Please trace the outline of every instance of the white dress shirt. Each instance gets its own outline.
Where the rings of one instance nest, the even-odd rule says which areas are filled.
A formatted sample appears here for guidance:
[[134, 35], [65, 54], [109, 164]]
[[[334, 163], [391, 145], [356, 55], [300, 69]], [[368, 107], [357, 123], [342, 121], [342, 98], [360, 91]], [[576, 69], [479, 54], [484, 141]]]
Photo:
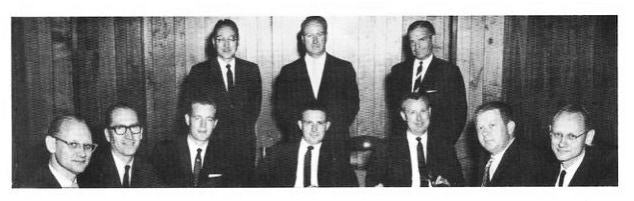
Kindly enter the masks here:
[[125, 166], [128, 165], [130, 166], [129, 173], [128, 182], [130, 183], [132, 176], [132, 168], [134, 159], [132, 156], [132, 158], [129, 163], [128, 163], [124, 161], [115, 154], [113, 153], [115, 152], [111, 152], [115, 163], [116, 169], [117, 169], [121, 184], [123, 185], [123, 178], [125, 174]]
[[492, 160], [491, 167], [490, 165], [489, 172], [489, 181], [492, 179], [504, 155], [504, 154], [514, 141], [514, 137], [513, 139], [511, 139], [503, 151], [497, 154], [493, 154], [490, 156], [490, 160]]
[[319, 57], [317, 58], [310, 57], [307, 53], [304, 57], [308, 74], [309, 76], [313, 92], [315, 98], [319, 97], [318, 96], [319, 91], [325, 65], [326, 57], [326, 52]]
[[318, 186], [318, 165], [320, 153], [321, 143], [314, 145], [309, 144], [302, 138], [298, 152], [297, 164], [296, 179], [294, 187], [300, 188], [304, 188], [304, 157], [309, 146], [313, 146], [313, 150], [311, 152], [311, 176], [310, 174], [311, 182], [311, 186]]
[[[412, 187], [420, 187], [420, 179], [421, 177], [418, 166], [418, 155], [417, 148], [418, 142], [416, 139], [418, 136], [415, 135], [408, 130], [407, 133], [407, 138], [409, 149], [411, 165], [412, 174], [411, 183], [412, 183]], [[423, 152], [425, 157], [425, 161], [427, 161], [428, 156], [427, 149], [428, 136], [426, 131], [424, 134], [420, 136], [421, 140], [421, 144], [423, 145]]]
[[201, 165], [204, 164], [204, 160], [207, 146], [208, 146], [208, 141], [207, 141], [202, 145], [204, 146], [198, 146], [198, 145], [191, 135], [188, 135], [187, 140], [190, 156], [191, 161], [190, 159], [191, 164], [192, 172], [194, 171], [195, 161], [195, 160], [197, 153], [197, 149], [202, 149], [201, 154]]
[[[422, 83], [422, 81], [429, 66], [432, 60], [433, 56], [434, 55], [431, 55], [426, 58], [422, 60], [416, 59], [415, 60], [412, 69], [412, 77], [411, 92], [414, 92], [414, 90], [416, 79], [420, 79]], [[423, 62], [422, 67], [423, 65], [423, 68], [421, 72], [421, 76], [419, 76], [417, 77], [418, 66], [419, 66], [421, 61]]]
[[62, 173], [52, 167], [50, 163], [49, 163], [48, 167], [55, 178], [62, 188], [74, 188], [78, 187], [76, 177], [70, 178], [67, 177]]
[[228, 69], [226, 68], [227, 64], [231, 65], [230, 70], [231, 68], [234, 87], [236, 83], [235, 78], [235, 58], [233, 59], [229, 62], [228, 63], [219, 57], [217, 57], [218, 62], [220, 66], [220, 68], [222, 72], [223, 81], [225, 85], [225, 88], [228, 92], [228, 86], [227, 73]]
[[566, 175], [564, 176], [563, 187], [568, 187], [570, 182], [583, 160], [585, 156], [585, 150], [584, 150], [577, 159], [577, 160], [572, 163], [568, 168], [564, 168], [562, 163], [560, 166], [560, 170], [558, 173], [558, 178], [555, 184], [556, 188], [558, 186], [559, 180], [562, 178], [559, 178], [560, 176], [561, 171], [564, 170], [566, 171]]

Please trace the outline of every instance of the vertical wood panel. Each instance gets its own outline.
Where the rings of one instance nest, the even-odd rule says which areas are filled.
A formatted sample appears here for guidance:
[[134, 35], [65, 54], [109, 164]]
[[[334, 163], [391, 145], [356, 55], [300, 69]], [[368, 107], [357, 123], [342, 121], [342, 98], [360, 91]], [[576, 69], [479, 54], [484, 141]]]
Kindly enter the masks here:
[[375, 69], [375, 47], [376, 35], [382, 33], [375, 31], [376, 20], [377, 21], [376, 17], [365, 17], [363, 18], [358, 18], [358, 30], [358, 49], [357, 53], [358, 57], [358, 61], [356, 66], [357, 82], [359, 89], [360, 109], [357, 115], [356, 124], [351, 125], [356, 128], [356, 132], [351, 133], [352, 136], [365, 135], [373, 135], [374, 132], [373, 127], [377, 119], [375, 119], [374, 101], [375, 87], [374, 79]]
[[272, 17], [259, 17], [257, 21], [257, 47], [255, 51], [257, 54], [257, 64], [259, 65], [262, 81], [262, 100], [260, 116], [256, 125], [256, 138], [258, 147], [267, 147], [272, 146], [275, 141], [275, 133], [279, 133], [272, 117], [273, 115], [273, 109], [271, 100], [272, 96], [272, 84], [274, 80], [275, 74], [273, 73], [275, 68], [273, 58], [273, 24]]
[[504, 18], [500, 16], [488, 16], [485, 18], [484, 53], [484, 82], [483, 86], [487, 86], [483, 88], [484, 102], [501, 99], [502, 75], [503, 59], [503, 47], [504, 43], [503, 39], [504, 29]]
[[72, 41], [71, 34], [72, 30], [70, 18], [51, 18], [51, 27], [53, 66], [53, 85], [54, 91], [52, 91], [54, 104], [53, 105], [54, 110], [53, 114], [61, 112], [70, 113], [74, 112], [73, 102], [72, 75], [71, 73], [72, 69], [71, 54], [72, 56]]

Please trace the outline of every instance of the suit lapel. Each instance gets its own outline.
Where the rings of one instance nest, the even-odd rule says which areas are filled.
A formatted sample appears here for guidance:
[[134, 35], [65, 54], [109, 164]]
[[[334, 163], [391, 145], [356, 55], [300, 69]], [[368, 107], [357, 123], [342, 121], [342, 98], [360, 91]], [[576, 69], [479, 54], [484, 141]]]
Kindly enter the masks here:
[[[402, 170], [403, 178], [399, 179], [406, 182], [403, 183], [407, 185], [407, 186], [411, 186], [412, 169], [411, 166], [411, 156], [409, 150], [409, 145], [407, 139], [405, 135], [403, 135], [398, 137], [397, 142], [397, 146], [393, 146], [397, 149], [393, 155], [394, 159], [399, 160], [399, 159], [403, 162], [399, 163], [394, 163], [401, 165], [401, 167], [397, 167]], [[404, 131], [403, 134], [407, 134]]]
[[[301, 93], [310, 93], [305, 96], [306, 97], [311, 97], [312, 100], [315, 101], [317, 100], [314, 95], [314, 91], [313, 90], [311, 81], [308, 72], [307, 65], [305, 59], [301, 56], [300, 60], [297, 73], [297, 80], [299, 80], [299, 82], [300, 86], [297, 86], [300, 90]], [[322, 76], [322, 82], [323, 80], [325, 76], [326, 75]], [[318, 93], [319, 97], [321, 97], [321, 93]], [[322, 84], [320, 84], [320, 89], [322, 86]]]
[[506, 151], [502, 157], [502, 158], [491, 180], [491, 182], [493, 185], [503, 178], [503, 175], [508, 171], [512, 171], [512, 165], [514, 164], [518, 164], [519, 161], [517, 161], [518, 157], [516, 156], [519, 154], [518, 145], [517, 139], [515, 139], [510, 146]]
[[586, 151], [586, 154], [583, 159], [582, 162], [573, 176], [569, 184], [569, 186], [579, 186], [588, 185], [589, 183], [588, 179], [590, 175], [589, 168], [591, 157], [592, 157], [588, 151]]
[[437, 65], [438, 59], [432, 56], [432, 59], [425, 73], [422, 84], [425, 86], [431, 84], [433, 84], [433, 78], [437, 76], [433, 75], [433, 74], [439, 70], [436, 69], [440, 67]]
[[319, 91], [318, 96], [318, 100], [323, 100], [322, 96], [323, 97], [326, 97], [326, 93], [328, 93], [327, 89], [331, 88], [326, 86], [330, 83], [334, 83], [332, 79], [337, 76], [336, 75], [336, 69], [337, 67], [332, 64], [332, 57], [328, 54], [326, 54], [326, 59], [324, 63], [324, 68], [320, 82], [320, 86], [318, 90]]
[[105, 162], [105, 163], [103, 167], [102, 179], [107, 179], [110, 181], [102, 181], [108, 183], [107, 187], [108, 186], [112, 185], [114, 187], [122, 187], [119, 177], [120, 179], [119, 174], [115, 164], [113, 154], [109, 151], [105, 153], [104, 152]]
[[187, 143], [187, 135], [183, 136], [185, 137], [179, 137], [177, 143], [176, 142], [178, 156], [176, 157], [179, 159], [180, 163], [179, 165], [183, 175], [185, 176], [184, 180], [185, 180], [189, 183], [192, 179], [192, 174], [193, 176], [192, 170], [190, 154], [189, 147]]
[[403, 69], [403, 73], [402, 73], [400, 78], [398, 79], [400, 80], [404, 83], [406, 83], [405, 87], [409, 90], [407, 91], [410, 92], [412, 91], [412, 84], [413, 74], [412, 69], [414, 61], [410, 59], [404, 63]]

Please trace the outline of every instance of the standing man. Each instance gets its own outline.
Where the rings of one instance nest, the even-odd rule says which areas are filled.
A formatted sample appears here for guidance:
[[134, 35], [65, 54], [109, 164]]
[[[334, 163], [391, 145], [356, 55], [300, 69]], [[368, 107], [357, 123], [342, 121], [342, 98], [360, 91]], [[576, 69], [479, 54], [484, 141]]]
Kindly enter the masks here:
[[430, 122], [430, 118], [433, 113], [432, 108], [429, 103], [429, 98], [423, 94], [419, 93], [409, 93], [402, 98], [400, 117], [407, 123], [407, 129], [391, 135], [387, 138], [385, 147], [379, 147], [371, 156], [368, 168], [366, 186], [404, 187], [454, 186], [464, 186], [464, 179], [461, 172], [461, 167], [455, 151], [452, 146], [447, 143], [444, 138], [435, 131], [431, 129], [434, 122]]
[[358, 187], [357, 178], [349, 163], [349, 157], [341, 157], [334, 154], [330, 150], [334, 148], [332, 142], [323, 141], [327, 131], [331, 127], [331, 123], [324, 107], [317, 104], [310, 104], [300, 111], [301, 117], [296, 123], [302, 133], [301, 140], [289, 143], [284, 143], [273, 146], [268, 153], [259, 169], [260, 186], [270, 187]]
[[189, 112], [185, 115], [185, 121], [189, 128], [187, 135], [178, 136], [173, 140], [162, 141], [155, 146], [152, 161], [162, 181], [170, 187], [229, 187], [238, 186], [239, 181], [236, 180], [233, 174], [234, 169], [222, 156], [228, 153], [223, 151], [224, 147], [219, 146], [220, 144], [217, 138], [211, 138], [214, 129], [219, 120], [216, 117], [216, 104], [207, 96], [200, 97], [191, 97]]
[[454, 145], [460, 136], [465, 124], [467, 113], [466, 93], [463, 78], [457, 66], [434, 56], [432, 38], [435, 33], [434, 25], [427, 21], [417, 21], [408, 26], [407, 38], [412, 55], [407, 60], [392, 67], [392, 69], [386, 80], [386, 92], [389, 110], [392, 117], [392, 130], [398, 130], [406, 127], [399, 119], [399, 98], [411, 92], [418, 93], [427, 93], [435, 111], [431, 117], [432, 126], [436, 127], [450, 145]]
[[303, 106], [310, 102], [318, 102], [326, 107], [326, 111], [332, 124], [328, 134], [323, 141], [327, 142], [332, 141], [341, 145], [334, 145], [343, 149], [343, 145], [349, 137], [349, 129], [359, 110], [359, 93], [356, 78], [356, 74], [350, 62], [334, 57], [326, 52], [327, 34], [327, 22], [322, 16], [309, 16], [301, 23], [301, 41], [307, 53], [301, 58], [283, 67], [275, 82], [273, 102], [277, 122], [283, 133], [283, 140], [287, 142], [295, 141], [300, 137], [295, 134], [300, 132], [296, 126], [297, 115]]
[[97, 148], [97, 144], [93, 144], [91, 133], [84, 119], [80, 117], [68, 115], [59, 117], [54, 120], [49, 127], [48, 133], [45, 139], [46, 148], [50, 153], [49, 163], [43, 166], [33, 173], [26, 183], [24, 187], [31, 188], [71, 188], [84, 187], [84, 183], [78, 183], [77, 175], [83, 172], [90, 162], [93, 151]]
[[618, 186], [618, 164], [615, 152], [600, 149], [590, 146], [595, 136], [595, 131], [592, 126], [588, 113], [582, 106], [576, 105], [566, 105], [555, 114], [550, 127], [551, 147], [559, 163], [556, 163], [557, 168], [549, 174], [550, 178], [549, 186], [567, 187], [568, 186]]
[[516, 137], [515, 131], [516, 125], [513, 119], [513, 115], [512, 108], [507, 104], [502, 102], [494, 101], [482, 105], [477, 108], [475, 114], [475, 121], [479, 144], [490, 154], [489, 159], [479, 175], [482, 179], [478, 186], [487, 187], [510, 186], [529, 186], [542, 185], [541, 180], [542, 174], [539, 172], [545, 165], [546, 156], [529, 143], [522, 139]]
[[224, 148], [232, 157], [230, 162], [239, 168], [240, 182], [247, 186], [254, 171], [255, 165], [256, 146], [255, 125], [261, 109], [262, 89], [260, 72], [257, 64], [235, 57], [240, 37], [237, 24], [228, 18], [217, 22], [207, 41], [206, 53], [208, 60], [193, 66], [183, 84], [183, 91], [186, 100], [181, 103], [188, 103], [187, 99], [196, 94], [206, 94], [212, 96], [217, 105], [217, 117], [222, 120], [218, 122], [216, 137], [222, 138]]
[[103, 146], [103, 148], [96, 152], [92, 162], [87, 168], [85, 172], [79, 178], [87, 182], [87, 187], [108, 188], [122, 188], [138, 187], [142, 188], [161, 187], [160, 181], [152, 165], [146, 160], [136, 154], [144, 134], [144, 130], [136, 110], [130, 106], [124, 103], [116, 103], [109, 107], [105, 115], [106, 121], [104, 131], [105, 138], [110, 144], [110, 146]]

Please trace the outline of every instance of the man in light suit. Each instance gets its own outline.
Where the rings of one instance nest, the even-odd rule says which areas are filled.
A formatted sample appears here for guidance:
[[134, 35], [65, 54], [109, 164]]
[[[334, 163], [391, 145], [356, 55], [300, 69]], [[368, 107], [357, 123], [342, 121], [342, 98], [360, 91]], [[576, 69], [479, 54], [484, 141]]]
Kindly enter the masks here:
[[186, 123], [190, 128], [187, 135], [181, 135], [176, 137], [172, 140], [166, 140], [158, 143], [154, 148], [152, 160], [162, 182], [171, 187], [234, 187], [242, 185], [239, 180], [235, 180], [235, 169], [232, 164], [226, 161], [227, 152], [220, 146], [220, 142], [215, 138], [211, 138], [215, 127], [219, 120], [216, 117], [216, 104], [206, 95], [192, 97], [190, 104], [190, 109], [188, 113], [184, 115]]
[[433, 113], [429, 99], [426, 95], [419, 93], [411, 93], [402, 97], [400, 117], [407, 123], [407, 129], [389, 136], [386, 140], [385, 147], [377, 147], [376, 151], [372, 153], [368, 166], [366, 186], [405, 187], [453, 186], [464, 186], [464, 180], [454, 147], [444, 140], [441, 135], [432, 129], [430, 118]]
[[143, 188], [158, 187], [162, 187], [161, 183], [152, 165], [144, 158], [136, 155], [144, 135], [144, 130], [138, 115], [135, 109], [125, 103], [116, 103], [108, 108], [105, 117], [106, 121], [104, 131], [105, 138], [110, 144], [110, 146], [102, 146], [100, 150], [96, 151], [92, 161], [84, 173], [79, 176], [79, 179], [85, 181], [86, 187], [109, 188], [123, 188], [138, 187]]
[[[182, 86], [183, 99], [181, 103], [188, 103], [187, 99], [198, 94], [209, 94], [217, 104], [217, 116], [219, 120], [216, 130], [216, 137], [223, 141], [222, 146], [233, 156], [230, 160], [240, 173], [241, 177], [237, 179], [244, 185], [249, 185], [255, 166], [255, 152], [256, 146], [255, 125], [261, 109], [262, 89], [260, 73], [258, 65], [235, 56], [240, 40], [240, 35], [236, 23], [229, 19], [224, 19], [217, 22], [207, 41], [206, 52], [208, 60], [197, 64], [192, 67]], [[182, 108], [188, 108], [185, 104]]]
[[327, 131], [330, 127], [331, 123], [324, 107], [314, 103], [306, 106], [301, 113], [301, 117], [295, 124], [300, 128], [302, 135], [301, 139], [294, 142], [277, 144], [271, 148], [258, 170], [260, 186], [269, 187], [358, 187], [357, 179], [349, 163], [349, 157], [341, 157], [332, 152], [333, 147], [331, 142], [323, 141]]
[[550, 128], [551, 148], [559, 162], [553, 164], [556, 168], [547, 175], [550, 176], [549, 186], [567, 187], [568, 186], [618, 186], [618, 162], [614, 151], [591, 146], [596, 133], [592, 126], [589, 114], [582, 106], [572, 104], [565, 106], [556, 113], [552, 120]]
[[397, 131], [406, 127], [400, 119], [399, 114], [399, 98], [411, 92], [427, 93], [434, 108], [434, 112], [431, 118], [431, 122], [434, 122], [431, 126], [435, 127], [446, 141], [454, 145], [459, 137], [464, 127], [467, 114], [466, 94], [462, 74], [457, 66], [434, 56], [432, 52], [433, 48], [432, 38], [435, 34], [435, 30], [432, 24], [427, 21], [417, 21], [408, 26], [407, 39], [412, 56], [405, 61], [393, 66], [391, 72], [386, 79], [386, 92], [388, 108], [392, 119], [392, 131]]
[[77, 175], [83, 172], [91, 161], [91, 156], [97, 145], [93, 143], [90, 131], [84, 119], [77, 116], [67, 115], [56, 118], [49, 127], [45, 141], [46, 147], [50, 154], [49, 162], [34, 172], [22, 187], [33, 188], [71, 188], [84, 187], [83, 183], [77, 179]]
[[275, 82], [273, 101], [276, 120], [283, 133], [283, 141], [290, 142], [300, 138], [294, 134], [299, 132], [296, 126], [296, 115], [303, 106], [310, 102], [317, 102], [325, 106], [332, 125], [324, 141], [327, 142], [331, 141], [340, 145], [333, 145], [342, 149], [349, 136], [349, 129], [359, 110], [359, 93], [356, 81], [356, 74], [350, 62], [334, 57], [326, 52], [327, 32], [327, 24], [325, 18], [318, 16], [309, 16], [302, 22], [300, 35], [303, 46], [306, 50], [306, 54], [301, 58], [283, 67]]

